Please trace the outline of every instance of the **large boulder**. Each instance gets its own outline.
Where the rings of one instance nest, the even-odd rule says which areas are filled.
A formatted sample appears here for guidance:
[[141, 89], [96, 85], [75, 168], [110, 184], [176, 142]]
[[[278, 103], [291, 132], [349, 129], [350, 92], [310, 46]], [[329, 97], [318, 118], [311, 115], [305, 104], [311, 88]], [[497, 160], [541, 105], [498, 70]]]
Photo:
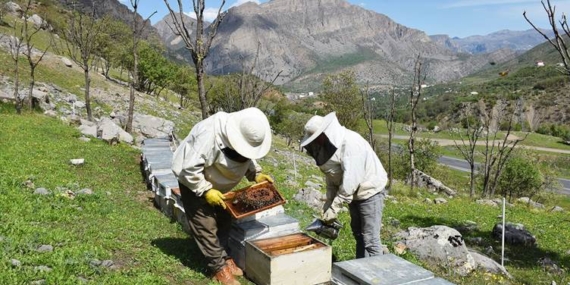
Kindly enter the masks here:
[[312, 208], [319, 210], [323, 207], [326, 196], [322, 193], [321, 192], [310, 187], [308, 187], [298, 191], [294, 196], [293, 199], [302, 203], [306, 204]]
[[97, 137], [97, 133], [98, 129], [97, 125], [93, 122], [81, 119], [80, 121], [81, 123], [79, 127], [78, 128], [81, 133], [86, 136]]
[[62, 63], [67, 67], [71, 67], [70, 68], [74, 65], [73, 64], [70, 59], [66, 58], [68, 57], [63, 57], [62, 55], [61, 59]]
[[98, 129], [97, 131], [98, 137], [110, 143], [119, 142], [119, 141], [131, 144], [133, 143], [134, 139], [130, 134], [126, 132], [112, 121], [111, 119], [107, 118], [103, 118], [98, 124]]
[[411, 227], [395, 235], [401, 240], [398, 242], [403, 244], [418, 258], [435, 266], [443, 266], [452, 270], [461, 276], [465, 276], [474, 270], [478, 266], [469, 252], [464, 242], [461, 234], [456, 230], [447, 226], [437, 225], [427, 228], [421, 228]]
[[512, 278], [512, 276], [508, 273], [506, 269], [498, 263], [492, 259], [483, 254], [473, 250], [469, 250], [470, 253], [474, 259], [478, 269], [487, 272], [495, 274], [501, 274], [506, 276], [510, 278]]
[[4, 7], [5, 11], [12, 14], [21, 15], [23, 11], [22, 8], [16, 3], [11, 1], [6, 3], [5, 2]]
[[170, 136], [174, 129], [175, 124], [171, 121], [160, 118], [155, 116], [139, 114], [138, 113], [134, 115], [133, 124], [133, 129], [136, 130], [146, 137], [149, 138], [162, 138]]
[[39, 16], [40, 15], [34, 14], [26, 19], [33, 24], [36, 29], [47, 29], [49, 25], [48, 24], [45, 20], [44, 20]]
[[[529, 232], [525, 229], [523, 225], [519, 224], [507, 223], [505, 226], [505, 243], [513, 245], [532, 246], [536, 246], [536, 238]], [[503, 228], [502, 223], [497, 223], [494, 227], [492, 231], [492, 236], [497, 240], [501, 240], [502, 234], [502, 230]]]

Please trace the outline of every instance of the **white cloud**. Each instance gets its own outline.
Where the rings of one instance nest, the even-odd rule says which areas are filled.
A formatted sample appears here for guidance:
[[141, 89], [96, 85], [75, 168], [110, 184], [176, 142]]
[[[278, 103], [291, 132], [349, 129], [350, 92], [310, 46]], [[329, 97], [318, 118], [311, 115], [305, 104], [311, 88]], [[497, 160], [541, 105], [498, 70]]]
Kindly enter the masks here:
[[[215, 20], [218, 14], [219, 8], [205, 8], [204, 11], [204, 20], [211, 22]], [[196, 19], [196, 15], [194, 11], [190, 12], [184, 13], [192, 18]]]

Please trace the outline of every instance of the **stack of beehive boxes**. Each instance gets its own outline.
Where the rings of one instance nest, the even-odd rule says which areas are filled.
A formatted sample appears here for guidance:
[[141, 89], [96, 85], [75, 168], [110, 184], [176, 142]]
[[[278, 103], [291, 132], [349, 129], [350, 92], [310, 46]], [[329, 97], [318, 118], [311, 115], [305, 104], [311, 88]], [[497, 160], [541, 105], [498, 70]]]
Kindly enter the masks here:
[[[167, 139], [148, 139], [143, 142], [141, 158], [141, 168], [149, 188], [154, 194], [155, 205], [167, 216], [178, 221], [185, 231], [189, 232], [188, 221], [185, 215], [180, 195], [178, 182], [171, 170], [173, 150], [171, 142]], [[294, 234], [300, 234], [299, 221], [285, 214], [283, 206], [279, 206], [238, 219], [234, 220], [230, 234], [230, 238], [228, 247], [229, 253], [235, 260], [238, 266], [247, 272], [246, 255], [246, 247], [255, 248], [247, 244], [256, 241], [282, 237]], [[253, 277], [256, 282], [264, 284], [275, 279], [274, 275], [301, 274], [302, 266], [293, 270], [297, 272], [290, 272], [286, 270], [272, 271], [275, 264], [280, 267], [279, 259], [274, 259], [267, 255], [267, 259], [261, 259], [267, 266], [259, 263], [260, 259], [256, 256], [256, 264], [248, 267], [257, 270]], [[331, 253], [330, 248], [320, 249], [316, 254], [320, 256], [326, 255], [329, 261]], [[305, 266], [306, 273], [302, 276], [314, 275], [316, 269], [311, 266]], [[324, 265], [325, 275], [330, 277], [330, 263], [327, 270]], [[314, 256], [306, 251], [298, 254]], [[257, 252], [250, 249], [253, 255]]]

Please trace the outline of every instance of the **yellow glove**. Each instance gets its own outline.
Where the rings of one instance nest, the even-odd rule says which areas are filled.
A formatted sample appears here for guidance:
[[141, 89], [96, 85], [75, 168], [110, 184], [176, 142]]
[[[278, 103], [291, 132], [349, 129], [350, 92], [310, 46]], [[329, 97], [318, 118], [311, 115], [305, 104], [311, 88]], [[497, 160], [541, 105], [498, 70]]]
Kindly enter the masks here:
[[212, 188], [212, 189], [209, 190], [205, 192], [204, 196], [208, 204], [215, 207], [216, 206], [220, 206], [226, 209], [226, 205], [224, 201], [224, 197], [222, 193], [218, 190]]
[[260, 183], [266, 181], [271, 182], [269, 183], [274, 183], [274, 182], [273, 178], [269, 175], [261, 173], [255, 177], [255, 181], [256, 183]]

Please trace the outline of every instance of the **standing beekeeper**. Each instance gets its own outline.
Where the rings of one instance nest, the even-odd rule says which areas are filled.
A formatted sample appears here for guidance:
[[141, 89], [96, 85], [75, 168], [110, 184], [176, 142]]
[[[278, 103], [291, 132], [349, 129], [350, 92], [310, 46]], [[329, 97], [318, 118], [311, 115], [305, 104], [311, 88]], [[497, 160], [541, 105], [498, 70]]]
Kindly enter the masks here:
[[326, 177], [326, 201], [323, 207], [322, 220], [326, 223], [331, 223], [335, 221], [344, 204], [348, 204], [351, 220], [350, 224], [356, 243], [356, 258], [360, 258], [382, 254], [382, 248], [380, 239], [381, 221], [385, 195], [384, 188], [387, 183], [387, 174], [382, 164], [368, 142], [359, 134], [340, 125], [334, 112], [324, 116], [313, 116], [304, 127], [304, 137], [300, 145], [314, 158], [317, 165]]
[[268, 175], [261, 173], [261, 169], [255, 160], [264, 157], [268, 152], [271, 146], [271, 131], [269, 123], [263, 112], [256, 108], [250, 108], [231, 113], [219, 112], [196, 124], [174, 153], [172, 170], [178, 179], [181, 192], [181, 198], [190, 227], [191, 232], [200, 250], [206, 259], [213, 274], [213, 279], [224, 284], [241, 284], [233, 277], [243, 275], [242, 271], [228, 255], [226, 251], [231, 223], [231, 215], [225, 210], [226, 206], [223, 194], [231, 190], [241, 181], [244, 176], [250, 181], [260, 182], [265, 181], [273, 182], [272, 178]]

